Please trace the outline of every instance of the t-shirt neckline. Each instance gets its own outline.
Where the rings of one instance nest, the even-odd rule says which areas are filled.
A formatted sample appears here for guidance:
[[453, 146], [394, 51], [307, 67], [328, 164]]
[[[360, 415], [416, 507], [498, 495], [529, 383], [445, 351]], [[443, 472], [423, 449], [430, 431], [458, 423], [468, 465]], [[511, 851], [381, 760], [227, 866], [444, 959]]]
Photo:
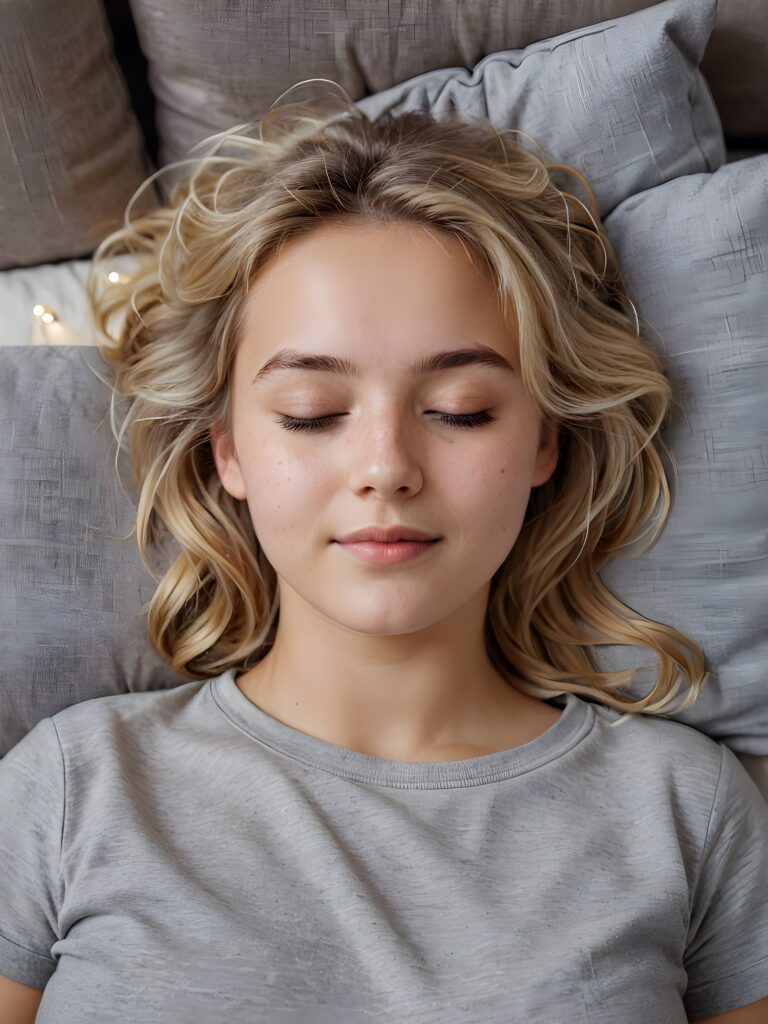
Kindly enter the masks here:
[[384, 759], [335, 745], [296, 729], [273, 717], [255, 704], [240, 690], [235, 681], [235, 673], [241, 671], [233, 667], [209, 681], [213, 699], [224, 715], [240, 730], [262, 744], [307, 766], [353, 781], [399, 788], [456, 788], [490, 783], [525, 774], [559, 757], [581, 741], [592, 729], [595, 719], [595, 707], [570, 691], [558, 698], [563, 709], [558, 719], [540, 735], [520, 746], [473, 758], [440, 762], [408, 762]]

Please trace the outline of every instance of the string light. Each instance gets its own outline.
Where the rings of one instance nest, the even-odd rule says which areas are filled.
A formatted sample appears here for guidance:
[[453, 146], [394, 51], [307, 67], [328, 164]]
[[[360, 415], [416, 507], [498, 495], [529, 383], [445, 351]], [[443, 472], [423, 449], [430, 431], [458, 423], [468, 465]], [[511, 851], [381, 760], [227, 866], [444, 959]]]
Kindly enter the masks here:
[[[74, 332], [61, 322], [55, 311], [48, 305], [41, 303], [36, 303], [32, 309], [34, 318], [30, 341], [31, 344], [88, 344], [77, 337]], [[109, 284], [125, 283], [130, 280], [130, 276], [116, 270], [111, 270], [106, 273], [106, 278]]]
[[51, 308], [39, 303], [33, 307], [33, 314], [41, 319], [44, 323], [49, 324], [59, 319]]
[[28, 343], [34, 345], [77, 345], [82, 343], [77, 334], [64, 324], [52, 308], [42, 303], [37, 303], [33, 308], [33, 324]]

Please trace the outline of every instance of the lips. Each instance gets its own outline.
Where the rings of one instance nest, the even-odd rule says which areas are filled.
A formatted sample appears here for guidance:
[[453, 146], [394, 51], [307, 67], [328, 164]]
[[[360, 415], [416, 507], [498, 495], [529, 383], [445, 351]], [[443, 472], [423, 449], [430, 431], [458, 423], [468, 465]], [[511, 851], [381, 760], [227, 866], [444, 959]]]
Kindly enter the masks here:
[[427, 549], [437, 545], [441, 538], [437, 538], [432, 540], [379, 542], [371, 540], [339, 543], [339, 546], [344, 547], [347, 553], [362, 561], [386, 566], [409, 561], [422, 555], [426, 556]]
[[441, 539], [427, 532], [406, 527], [366, 527], [348, 534], [336, 542], [346, 544], [362, 542], [369, 542], [387, 544], [411, 541], [425, 543], [434, 542]]
[[348, 538], [338, 542], [343, 544], [362, 543], [394, 544], [401, 543], [437, 543], [437, 538], [433, 539], [414, 537], [400, 537], [383, 540], [368, 536], [362, 536], [360, 537]]

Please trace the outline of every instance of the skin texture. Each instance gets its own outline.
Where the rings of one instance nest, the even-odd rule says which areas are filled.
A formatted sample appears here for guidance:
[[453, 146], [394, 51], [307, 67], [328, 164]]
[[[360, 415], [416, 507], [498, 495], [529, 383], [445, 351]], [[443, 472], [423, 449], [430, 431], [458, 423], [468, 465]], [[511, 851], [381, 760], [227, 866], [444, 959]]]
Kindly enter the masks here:
[[43, 996], [43, 990], [29, 986], [5, 977], [0, 977], [0, 1024], [34, 1024], [38, 1008]]
[[[485, 366], [455, 367], [420, 377], [408, 377], [406, 367], [418, 357], [477, 344], [489, 345], [519, 367], [517, 341], [502, 317], [494, 286], [453, 236], [416, 225], [364, 222], [326, 223], [307, 236], [291, 239], [251, 283], [246, 302], [245, 325], [233, 366], [231, 426], [210, 435], [216, 466], [226, 491], [247, 503], [256, 534], [280, 581], [280, 611], [276, 642], [265, 658], [236, 680], [243, 693], [270, 715], [297, 729], [337, 746], [392, 760], [444, 761], [477, 756], [526, 743], [551, 726], [563, 712], [517, 690], [495, 670], [485, 650], [483, 628], [491, 578], [516, 542], [532, 488], [547, 482], [558, 461], [558, 432], [541, 421], [518, 375]], [[426, 553], [398, 565], [363, 564], [333, 541], [356, 528], [396, 523], [419, 528], [443, 539]], [[312, 370], [282, 370], [254, 385], [253, 376], [271, 356], [283, 346], [351, 359], [362, 366], [359, 378]], [[280, 414], [306, 418], [345, 414], [317, 431], [290, 431], [278, 423]], [[488, 409], [495, 421], [469, 429], [441, 423], [436, 413], [470, 414]]]

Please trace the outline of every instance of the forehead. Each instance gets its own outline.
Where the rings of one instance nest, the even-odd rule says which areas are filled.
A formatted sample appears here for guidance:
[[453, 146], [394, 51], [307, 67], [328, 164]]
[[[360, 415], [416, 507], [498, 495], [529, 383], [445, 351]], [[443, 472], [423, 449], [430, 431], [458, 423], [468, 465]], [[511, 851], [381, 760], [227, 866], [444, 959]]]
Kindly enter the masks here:
[[370, 370], [392, 368], [411, 377], [475, 363], [509, 372], [517, 366], [517, 325], [503, 322], [499, 298], [489, 274], [481, 272], [457, 238], [418, 225], [398, 223], [378, 224], [354, 223], [315, 228], [308, 235], [290, 239], [252, 279], [244, 302], [241, 342], [248, 351], [250, 377], [262, 381], [312, 369], [354, 378]]

